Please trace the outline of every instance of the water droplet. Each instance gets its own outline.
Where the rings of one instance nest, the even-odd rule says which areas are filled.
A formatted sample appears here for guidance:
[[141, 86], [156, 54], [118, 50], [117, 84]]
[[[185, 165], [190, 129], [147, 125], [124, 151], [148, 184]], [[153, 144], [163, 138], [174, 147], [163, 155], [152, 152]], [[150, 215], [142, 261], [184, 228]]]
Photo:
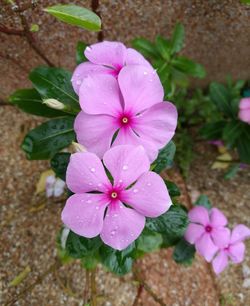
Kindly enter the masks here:
[[98, 209], [101, 207], [97, 206], [95, 208], [96, 210], [100, 210]]
[[88, 48], [87, 46], [85, 50], [88, 52], [92, 51], [91, 50], [91, 49], [88, 45]]
[[113, 217], [118, 217], [118, 214], [114, 214]]
[[124, 181], [121, 179], [120, 178], [119, 183], [122, 183]]
[[145, 71], [144, 70], [143, 74], [146, 75], [149, 73]]
[[138, 189], [133, 189], [133, 192], [136, 193], [138, 192]]
[[109, 214], [106, 214], [106, 217], [109, 217]]
[[90, 171], [93, 173], [96, 171], [95, 168], [91, 168]]
[[150, 82], [154, 82], [153, 81], [152, 77], [151, 79], [149, 79]]
[[122, 169], [125, 170], [129, 169], [128, 168], [127, 164], [126, 166], [125, 164]]
[[129, 234], [132, 236], [130, 237], [134, 237], [134, 234], [133, 233]]
[[110, 234], [112, 235], [110, 236], [114, 236], [116, 232], [116, 230], [112, 230]]
[[76, 216], [76, 219], [79, 220], [80, 218], [80, 216]]
[[76, 82], [77, 85], [81, 85], [82, 81], [78, 79]]
[[85, 202], [89, 204], [93, 202], [91, 200], [87, 200], [87, 201]]
[[91, 186], [94, 184], [90, 182], [89, 181], [88, 185]]
[[102, 183], [98, 183], [98, 185], [96, 186], [101, 187], [102, 185]]
[[107, 105], [107, 102], [103, 102], [104, 105]]
[[148, 181], [147, 186], [151, 186], [151, 183], [149, 182]]

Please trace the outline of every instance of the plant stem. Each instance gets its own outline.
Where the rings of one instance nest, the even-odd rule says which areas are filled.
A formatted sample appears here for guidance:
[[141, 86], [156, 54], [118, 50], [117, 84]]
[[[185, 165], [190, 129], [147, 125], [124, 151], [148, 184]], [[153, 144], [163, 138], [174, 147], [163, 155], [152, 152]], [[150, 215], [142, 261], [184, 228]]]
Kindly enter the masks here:
[[135, 298], [132, 306], [137, 306], [139, 302], [139, 300], [143, 290], [143, 285], [141, 284], [139, 284], [136, 297]]
[[96, 295], [97, 297], [96, 284], [96, 278], [95, 280], [96, 273], [96, 269], [95, 269], [91, 271], [91, 276], [90, 274], [91, 278], [91, 306], [97, 306], [97, 302]]
[[90, 275], [90, 271], [86, 269], [86, 279], [85, 286], [84, 290], [83, 299], [84, 304], [87, 304], [89, 299], [89, 285]]
[[8, 35], [12, 35], [23, 36], [25, 35], [23, 30], [15, 29], [8, 28], [3, 25], [0, 25], [0, 32], [4, 33]]

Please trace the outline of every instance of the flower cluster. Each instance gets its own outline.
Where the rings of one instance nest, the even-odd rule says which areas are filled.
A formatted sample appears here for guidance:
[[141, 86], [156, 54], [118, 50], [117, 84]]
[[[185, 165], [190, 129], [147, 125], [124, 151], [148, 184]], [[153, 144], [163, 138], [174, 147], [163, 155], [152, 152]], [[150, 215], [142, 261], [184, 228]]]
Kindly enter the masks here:
[[166, 185], [160, 176], [150, 170], [150, 165], [157, 157], [159, 150], [165, 146], [174, 135], [177, 123], [177, 112], [175, 106], [169, 102], [163, 102], [164, 93], [162, 85], [156, 72], [149, 63], [135, 49], [127, 48], [120, 42], [104, 42], [92, 45], [85, 50], [85, 56], [89, 61], [80, 64], [73, 73], [72, 82], [74, 90], [79, 96], [81, 111], [76, 118], [74, 126], [78, 142], [86, 148], [87, 152], [79, 152], [71, 155], [66, 175], [66, 182], [69, 189], [75, 193], [67, 201], [62, 213], [62, 219], [65, 225], [79, 235], [89, 238], [99, 235], [105, 244], [119, 250], [124, 249], [140, 235], [145, 225], [145, 217], [157, 217], [166, 212], [172, 203]]
[[200, 206], [195, 206], [188, 214], [190, 222], [185, 234], [185, 239], [190, 243], [195, 245], [197, 252], [205, 258], [207, 262], [211, 262], [216, 275], [220, 273], [225, 269], [228, 264], [228, 258], [234, 263], [238, 263], [242, 262], [244, 258], [245, 246], [243, 242], [246, 238], [250, 237], [250, 229], [244, 225], [238, 225], [231, 231], [226, 227], [227, 223], [227, 219], [221, 211], [216, 208], [209, 210], [207, 208]]

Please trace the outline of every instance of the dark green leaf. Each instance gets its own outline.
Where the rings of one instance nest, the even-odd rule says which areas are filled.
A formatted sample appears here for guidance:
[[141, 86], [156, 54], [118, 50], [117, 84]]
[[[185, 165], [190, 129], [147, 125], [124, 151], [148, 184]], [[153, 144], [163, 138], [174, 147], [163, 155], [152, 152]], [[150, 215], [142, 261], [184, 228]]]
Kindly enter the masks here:
[[125, 250], [119, 251], [112, 248], [106, 245], [103, 245], [100, 249], [100, 254], [102, 263], [112, 272], [118, 275], [123, 275], [131, 271], [132, 266], [133, 262], [133, 254], [135, 251], [135, 243], [130, 244]]
[[195, 247], [189, 243], [183, 238], [182, 238], [175, 247], [173, 254], [173, 258], [175, 261], [175, 262], [186, 265], [190, 265], [192, 262], [194, 258], [195, 254]]
[[219, 122], [209, 123], [206, 124], [200, 129], [200, 133], [203, 138], [210, 140], [215, 140], [222, 139], [222, 133], [224, 128], [226, 124], [226, 121], [217, 121]]
[[151, 252], [156, 250], [160, 248], [160, 244], [161, 245], [163, 240], [161, 234], [153, 232], [145, 228], [142, 233], [137, 240], [137, 249], [138, 249], [144, 252]]
[[19, 107], [23, 111], [34, 115], [41, 116], [49, 118], [52, 117], [65, 116], [65, 113], [61, 111], [49, 108], [44, 104], [38, 92], [34, 89], [21, 89], [16, 91], [10, 96], [9, 101]]
[[189, 222], [188, 220], [187, 213], [183, 208], [182, 206], [178, 205], [172, 205], [168, 211], [157, 218], [147, 218], [146, 225], [147, 228], [152, 231], [160, 233], [163, 235], [163, 239], [167, 239], [169, 241], [175, 242], [179, 240], [184, 234]]
[[170, 53], [171, 45], [170, 41], [167, 40], [160, 36], [157, 36], [156, 39], [156, 46], [163, 59], [167, 60], [167, 62], [170, 58]]
[[61, 68], [41, 67], [33, 69], [29, 76], [30, 80], [32, 81], [33, 85], [43, 98], [53, 98], [61, 102], [67, 106], [67, 108], [77, 111], [81, 110], [80, 109], [78, 98], [75, 93], [71, 84], [71, 72], [68, 71]]
[[250, 125], [246, 124], [244, 124], [244, 129], [242, 134], [240, 138], [238, 139], [237, 144], [237, 149], [241, 162], [250, 164]]
[[184, 41], [185, 32], [184, 30], [184, 26], [182, 24], [178, 23], [177, 23], [175, 27], [174, 31], [172, 35], [171, 44], [171, 53], [173, 54], [178, 52], [182, 49]]
[[190, 75], [194, 77], [200, 78], [204, 78], [206, 76], [206, 72], [203, 66], [185, 57], [182, 57], [180, 56], [178, 57], [172, 61], [173, 66], [178, 70], [186, 74]]
[[54, 171], [57, 177], [58, 177], [65, 181], [66, 172], [67, 168], [70, 158], [71, 153], [61, 152], [63, 153], [59, 153], [55, 154], [51, 160], [51, 167]]
[[44, 9], [45, 11], [60, 20], [71, 25], [73, 25], [78, 26], [91, 31], [100, 31], [101, 27], [101, 19], [93, 12], [83, 7], [72, 4], [68, 4], [62, 5], [63, 4], [58, 4]]
[[217, 109], [223, 113], [227, 114], [225, 115], [233, 116], [232, 109], [231, 111], [230, 104], [230, 93], [228, 89], [222, 84], [214, 82], [213, 81], [210, 85], [209, 89], [209, 93], [211, 101], [216, 105]]
[[242, 123], [238, 120], [231, 120], [233, 121], [228, 122], [224, 128], [222, 137], [226, 144], [232, 148], [233, 148], [239, 138], [240, 138], [243, 131], [242, 127]]
[[211, 209], [212, 207], [212, 205], [209, 199], [206, 195], [200, 195], [196, 202], [193, 204], [196, 206], [202, 206], [208, 209]]
[[166, 180], [164, 180], [165, 183], [167, 187], [170, 197], [176, 197], [181, 195], [180, 189], [178, 188], [176, 184], [170, 181]]
[[29, 132], [25, 137], [22, 144], [22, 148], [25, 152], [28, 159], [34, 160], [41, 159], [50, 159], [53, 155], [69, 145], [75, 138], [75, 134], [73, 128], [74, 118], [70, 117], [62, 117], [64, 118], [53, 119], [42, 124]]
[[155, 162], [154, 163], [154, 168], [153, 168], [156, 173], [159, 173], [166, 168], [168, 168], [172, 166], [175, 153], [176, 149], [175, 144], [172, 142], [174, 141], [170, 141], [163, 149], [161, 149]]
[[150, 58], [158, 58], [160, 55], [157, 50], [153, 43], [143, 38], [137, 38], [132, 41], [132, 46], [144, 55], [145, 57]]
[[224, 176], [224, 179], [228, 180], [234, 178], [237, 173], [238, 172], [240, 168], [240, 164], [234, 164], [236, 165], [232, 165], [227, 171]]
[[81, 41], [80, 40], [77, 44], [76, 53], [76, 62], [78, 65], [82, 63], [83, 62], [87, 61], [87, 59], [84, 54], [84, 52], [86, 48], [88, 45], [85, 43]]
[[89, 255], [94, 254], [97, 250], [102, 244], [102, 242], [99, 236], [94, 238], [86, 238], [78, 235], [71, 231], [70, 230], [66, 243], [66, 249], [69, 255], [74, 258], [82, 258]]
[[93, 253], [82, 258], [81, 259], [81, 263], [84, 269], [85, 268], [87, 270], [91, 270], [95, 269], [97, 265], [100, 261], [100, 257], [98, 252], [94, 252], [96, 253]]

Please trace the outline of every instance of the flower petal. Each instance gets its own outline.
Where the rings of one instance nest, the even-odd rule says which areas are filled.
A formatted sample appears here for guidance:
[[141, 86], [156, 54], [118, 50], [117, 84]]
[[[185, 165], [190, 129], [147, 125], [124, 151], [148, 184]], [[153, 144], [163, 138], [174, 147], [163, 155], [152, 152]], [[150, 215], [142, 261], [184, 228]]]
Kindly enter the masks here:
[[96, 74], [110, 74], [112, 73], [112, 69], [109, 68], [104, 66], [98, 65], [93, 64], [89, 62], [84, 62], [77, 66], [73, 73], [71, 80], [73, 88], [77, 95], [78, 93], [79, 95], [79, 90], [82, 83], [83, 79], [91, 75]]
[[66, 176], [66, 183], [68, 187], [72, 192], [77, 193], [81, 193], [93, 191], [106, 191], [107, 187], [109, 187], [111, 183], [109, 181], [104, 170], [104, 168], [99, 158], [95, 154], [87, 152], [78, 152], [80, 153], [75, 153], [71, 155], [69, 164], [67, 169]]
[[228, 245], [230, 241], [230, 235], [231, 233], [229, 229], [225, 227], [220, 227], [216, 228], [213, 228], [211, 234], [212, 239], [215, 245], [219, 247], [219, 248], [223, 248], [227, 246], [229, 246]]
[[152, 106], [153, 105], [163, 101], [164, 93], [162, 85], [158, 76], [156, 72], [150, 68], [140, 65], [131, 65], [123, 68], [120, 72], [118, 78], [119, 85], [124, 99], [125, 107], [125, 111], [132, 112], [136, 114]]
[[243, 241], [249, 237], [250, 237], [250, 229], [246, 226], [242, 224], [238, 224], [240, 225], [236, 225], [234, 229], [232, 231], [231, 239], [230, 241], [232, 244]]
[[198, 224], [190, 223], [188, 226], [184, 236], [187, 241], [192, 244], [193, 244], [203, 235], [205, 231], [203, 226]]
[[117, 80], [111, 75], [106, 75], [100, 74], [98, 75], [91, 75], [85, 78], [83, 81], [79, 91], [79, 95], [81, 108], [86, 112], [84, 113], [93, 114], [102, 114], [113, 115], [117, 116], [121, 111], [122, 113], [122, 108], [120, 100], [120, 92]]
[[248, 109], [242, 109], [240, 110], [238, 115], [240, 120], [249, 124], [250, 124], [250, 108]]
[[239, 107], [241, 110], [246, 109], [250, 109], [250, 97], [245, 97], [247, 98], [243, 98], [240, 100]]
[[84, 53], [88, 60], [93, 63], [101, 65], [110, 66], [108, 67], [118, 68], [118, 69], [124, 66], [126, 54], [126, 48], [122, 43], [118, 42], [115, 42], [105, 41], [103, 42], [97, 43], [87, 47]]
[[153, 71], [153, 68], [149, 62], [137, 51], [135, 49], [129, 48], [127, 50], [126, 61], [125, 59], [126, 65], [143, 65], [148, 67], [152, 69]]
[[229, 255], [231, 259], [234, 263], [241, 263], [244, 259], [245, 248], [245, 244], [242, 242], [240, 242], [229, 246]]
[[114, 180], [114, 185], [118, 185], [126, 187], [133, 183], [145, 172], [149, 171], [150, 165], [148, 158], [142, 146], [136, 146], [138, 147], [127, 145], [117, 146], [112, 148], [104, 154], [103, 161], [105, 165], [110, 172]]
[[122, 200], [141, 214], [147, 217], [157, 217], [164, 213], [168, 210], [172, 203], [165, 184], [162, 178], [157, 174], [153, 172], [149, 171], [141, 176], [135, 184], [130, 189], [126, 190], [122, 193]]
[[206, 261], [210, 262], [214, 256], [217, 251], [218, 251], [218, 247], [214, 244], [210, 236], [210, 234], [206, 233], [204, 233], [201, 237], [201, 238], [197, 240], [195, 246], [198, 253], [203, 256], [206, 260]]
[[101, 231], [103, 227], [103, 221], [104, 213], [105, 209], [108, 204], [107, 199], [104, 195], [96, 194], [88, 194], [75, 194], [70, 197], [67, 201], [62, 213], [61, 217], [64, 224], [77, 234], [85, 237], [90, 238], [97, 236]]
[[223, 226], [227, 225], [228, 222], [226, 217], [225, 216], [220, 210], [216, 208], [212, 208], [210, 212], [210, 221], [212, 226], [215, 227], [219, 226]]
[[227, 254], [223, 251], [220, 251], [216, 256], [212, 262], [212, 264], [214, 272], [218, 275], [219, 274], [225, 269], [228, 264], [228, 258]]
[[159, 149], [163, 147], [171, 140], [174, 135], [177, 124], [177, 116], [178, 118], [176, 107], [171, 103], [167, 102], [163, 102], [154, 105], [144, 112], [135, 118], [135, 122], [133, 126], [134, 130], [140, 137], [142, 139], [152, 143], [155, 147]]
[[145, 225], [145, 217], [138, 213], [134, 209], [126, 208], [121, 202], [117, 202], [117, 203], [109, 205], [108, 210], [107, 208], [107, 213], [104, 220], [103, 229], [100, 235], [103, 242], [113, 248], [118, 250], [122, 250], [129, 246], [134, 240], [136, 240], [141, 233]]
[[196, 206], [189, 211], [188, 215], [189, 219], [191, 222], [201, 224], [205, 226], [208, 225], [209, 221], [209, 219], [208, 210], [204, 207], [200, 206]]
[[74, 125], [74, 129], [76, 133], [78, 142], [84, 146], [87, 150], [92, 152], [96, 154], [101, 158], [102, 158], [105, 152], [110, 148], [113, 135], [118, 128], [115, 118], [111, 116], [105, 115], [89, 115], [82, 111], [76, 117]]

